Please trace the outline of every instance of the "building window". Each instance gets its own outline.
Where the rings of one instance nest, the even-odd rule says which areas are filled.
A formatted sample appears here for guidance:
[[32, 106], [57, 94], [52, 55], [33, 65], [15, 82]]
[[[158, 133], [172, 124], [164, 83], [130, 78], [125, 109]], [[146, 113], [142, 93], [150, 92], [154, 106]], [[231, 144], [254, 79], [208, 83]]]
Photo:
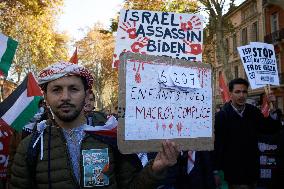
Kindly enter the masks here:
[[241, 37], [242, 45], [246, 45], [248, 42], [247, 32], [247, 28], [243, 28], [241, 32]]
[[233, 36], [233, 53], [235, 57], [237, 54], [237, 36], [235, 33]]
[[235, 78], [238, 78], [239, 77], [238, 66], [235, 66], [234, 68], [234, 72]]
[[278, 17], [278, 13], [277, 12], [272, 14], [270, 19], [271, 21], [271, 33], [275, 32], [279, 30]]
[[241, 17], [242, 21], [244, 21], [257, 13], [257, 4], [255, 1], [249, 5], [248, 8], [247, 8], [241, 12]]
[[258, 41], [258, 24], [259, 23], [255, 22], [252, 24], [251, 33], [251, 41], [255, 41], [254, 42]]

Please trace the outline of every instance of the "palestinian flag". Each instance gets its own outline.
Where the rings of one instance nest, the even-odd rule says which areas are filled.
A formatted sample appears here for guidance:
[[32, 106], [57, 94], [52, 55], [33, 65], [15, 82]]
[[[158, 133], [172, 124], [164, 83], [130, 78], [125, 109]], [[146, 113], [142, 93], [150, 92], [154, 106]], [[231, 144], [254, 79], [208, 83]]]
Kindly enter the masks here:
[[263, 102], [261, 106], [261, 111], [265, 118], [266, 116], [266, 119], [269, 115], [270, 106], [269, 108], [268, 98], [267, 95], [264, 95], [262, 100]]
[[15, 54], [18, 44], [18, 42], [14, 40], [13, 39], [6, 36], [1, 33], [0, 34], [0, 76], [2, 75], [7, 76], [8, 72], [9, 69], [13, 60], [13, 58]]
[[20, 131], [28, 122], [34, 115], [38, 110], [38, 103], [42, 97], [42, 93], [32, 73], [29, 73], [22, 83], [16, 88], [17, 89], [0, 104], [0, 128], [9, 126], [14, 128], [15, 130]]
[[105, 124], [106, 125], [100, 126], [95, 126], [95, 127], [87, 125], [84, 129], [86, 132], [95, 134], [103, 136], [113, 137], [116, 138], [117, 136], [117, 130], [118, 122], [114, 116], [110, 116]]
[[97, 126], [93, 127], [93, 126], [86, 125], [84, 129], [85, 132], [88, 133], [96, 135], [96, 138], [99, 140], [103, 141], [103, 142], [112, 146], [117, 147], [117, 130], [118, 122], [114, 116], [110, 116], [104, 126]]
[[78, 64], [78, 60], [77, 47], [76, 48], [72, 56], [69, 61], [69, 62], [74, 64]]

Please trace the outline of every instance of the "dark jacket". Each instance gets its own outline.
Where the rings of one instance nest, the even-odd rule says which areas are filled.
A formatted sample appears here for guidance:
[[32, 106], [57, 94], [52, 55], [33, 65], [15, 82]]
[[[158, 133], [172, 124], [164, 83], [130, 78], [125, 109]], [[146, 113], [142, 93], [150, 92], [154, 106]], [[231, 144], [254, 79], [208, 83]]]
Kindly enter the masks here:
[[176, 189], [215, 189], [214, 177], [213, 173], [212, 160], [209, 151], [197, 151], [195, 157], [194, 167], [193, 168], [189, 174], [187, 174], [187, 170], [188, 154], [184, 152], [183, 156], [180, 157], [179, 162], [179, 167], [176, 185], [175, 186]]
[[105, 125], [105, 124], [107, 121], [107, 116], [103, 113], [98, 111], [94, 111], [90, 113], [86, 116], [87, 118], [87, 124], [93, 126], [101, 126]]
[[178, 158], [178, 161], [176, 165], [170, 168], [166, 180], [159, 189], [173, 189], [171, 188], [178, 189], [215, 189], [216, 187], [214, 181], [213, 169], [211, 156], [211, 152], [207, 151], [197, 151], [195, 155], [195, 160], [193, 169], [192, 169], [188, 175], [187, 170], [188, 158], [188, 154], [189, 153], [185, 152]]
[[272, 144], [276, 144], [277, 145], [276, 154], [276, 173], [274, 176], [272, 172], [272, 177], [273, 181], [272, 184], [275, 184], [274, 188], [284, 188], [284, 181], [283, 183], [284, 177], [284, 129], [283, 129], [278, 132], [278, 133], [273, 136], [272, 140]]
[[[56, 189], [72, 189], [83, 188], [83, 182], [84, 180], [83, 175], [84, 170], [82, 160], [82, 152], [80, 158], [81, 172], [81, 184], [78, 183], [73, 173], [69, 153], [64, 135], [61, 128], [47, 126], [44, 132], [43, 160], [40, 160], [40, 155], [38, 155], [35, 171], [35, 178], [32, 178], [31, 168], [27, 162], [27, 150], [31, 140], [32, 136], [29, 136], [21, 142], [17, 150], [12, 167], [11, 181], [10, 184], [11, 188], [24, 188], [31, 189], [34, 182], [36, 188], [40, 189], [49, 187], [49, 183], [51, 183], [51, 188]], [[109, 179], [109, 185], [105, 186], [91, 187], [92, 188], [100, 188], [115, 189], [119, 188], [123, 189], [132, 188], [142, 189], [149, 188], [155, 188], [157, 182], [163, 178], [153, 173], [151, 169], [151, 163], [141, 171], [142, 168], [137, 157], [132, 155], [123, 155], [119, 153], [117, 149], [102, 141], [97, 139], [91, 134], [86, 133], [81, 145], [81, 150], [100, 149], [108, 149], [109, 166], [104, 173]], [[50, 148], [48, 148], [48, 144], [50, 141]], [[50, 135], [50, 140], [48, 139]]]
[[221, 110], [221, 111], [216, 114], [215, 119], [215, 169], [224, 171], [225, 179], [227, 181], [231, 184], [250, 184], [256, 182], [259, 176], [259, 170], [258, 137], [260, 133], [269, 133], [273, 132], [279, 128], [280, 121], [274, 121], [270, 118], [265, 119], [258, 108], [247, 103], [242, 117], [236, 113], [230, 103], [226, 103]]

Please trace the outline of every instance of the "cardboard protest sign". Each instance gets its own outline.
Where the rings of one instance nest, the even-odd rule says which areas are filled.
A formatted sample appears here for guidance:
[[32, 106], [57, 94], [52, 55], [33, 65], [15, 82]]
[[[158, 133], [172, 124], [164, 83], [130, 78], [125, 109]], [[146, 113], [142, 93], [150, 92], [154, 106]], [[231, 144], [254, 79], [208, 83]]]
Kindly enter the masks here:
[[255, 73], [255, 83], [258, 84], [264, 84], [279, 85], [279, 81], [278, 72], [275, 54], [274, 47], [272, 44], [268, 44], [259, 42], [251, 42], [250, 44], [252, 52], [252, 59], [254, 67]]
[[237, 47], [241, 60], [243, 64], [244, 68], [245, 71], [247, 76], [250, 83], [251, 88], [254, 89], [259, 88], [264, 86], [266, 85], [260, 84], [256, 84], [255, 79], [255, 68], [253, 62], [252, 54], [252, 50], [250, 45], [244, 45], [246, 46]]
[[160, 57], [148, 55], [142, 55], [131, 53], [127, 53], [121, 56], [121, 63], [119, 69], [119, 107], [125, 107], [124, 112], [124, 118], [119, 118], [118, 137], [118, 144], [119, 148], [122, 153], [131, 153], [142, 152], [159, 151], [161, 147], [161, 141], [167, 139], [172, 139], [178, 143], [185, 150], [213, 150], [213, 130], [212, 126], [213, 114], [212, 91], [212, 71], [210, 65], [206, 64], [202, 64], [164, 57]]
[[166, 12], [160, 12], [141, 10], [127, 10], [121, 9], [120, 14], [117, 33], [115, 50], [113, 58], [113, 67], [117, 68], [119, 64], [119, 57], [122, 52], [130, 52], [142, 54], [163, 56], [192, 61], [202, 61], [203, 26], [203, 19], [201, 15], [195, 14], [186, 14]]

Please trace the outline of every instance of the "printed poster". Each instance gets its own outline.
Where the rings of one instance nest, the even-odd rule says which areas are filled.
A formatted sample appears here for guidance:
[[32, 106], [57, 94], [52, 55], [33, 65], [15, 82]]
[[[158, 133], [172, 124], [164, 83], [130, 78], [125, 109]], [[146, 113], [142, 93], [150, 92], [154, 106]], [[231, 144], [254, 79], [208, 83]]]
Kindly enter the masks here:
[[255, 83], [264, 85], [267, 84], [275, 85], [279, 85], [279, 79], [277, 65], [275, 54], [274, 46], [271, 44], [264, 43], [258, 42], [251, 42], [250, 44], [252, 51], [252, 58], [255, 70]]
[[243, 64], [243, 66], [250, 84], [250, 85], [252, 89], [255, 89], [266, 86], [262, 84], [256, 84], [255, 75], [255, 68], [253, 62], [252, 54], [252, 50], [250, 45], [244, 45], [246, 46], [237, 47], [241, 60]]
[[106, 148], [104, 149], [96, 149], [84, 150], [82, 151], [83, 159], [83, 165], [84, 183], [84, 187], [104, 186], [109, 185], [109, 178], [106, 174], [106, 173], [109, 169], [109, 160], [108, 149]]

